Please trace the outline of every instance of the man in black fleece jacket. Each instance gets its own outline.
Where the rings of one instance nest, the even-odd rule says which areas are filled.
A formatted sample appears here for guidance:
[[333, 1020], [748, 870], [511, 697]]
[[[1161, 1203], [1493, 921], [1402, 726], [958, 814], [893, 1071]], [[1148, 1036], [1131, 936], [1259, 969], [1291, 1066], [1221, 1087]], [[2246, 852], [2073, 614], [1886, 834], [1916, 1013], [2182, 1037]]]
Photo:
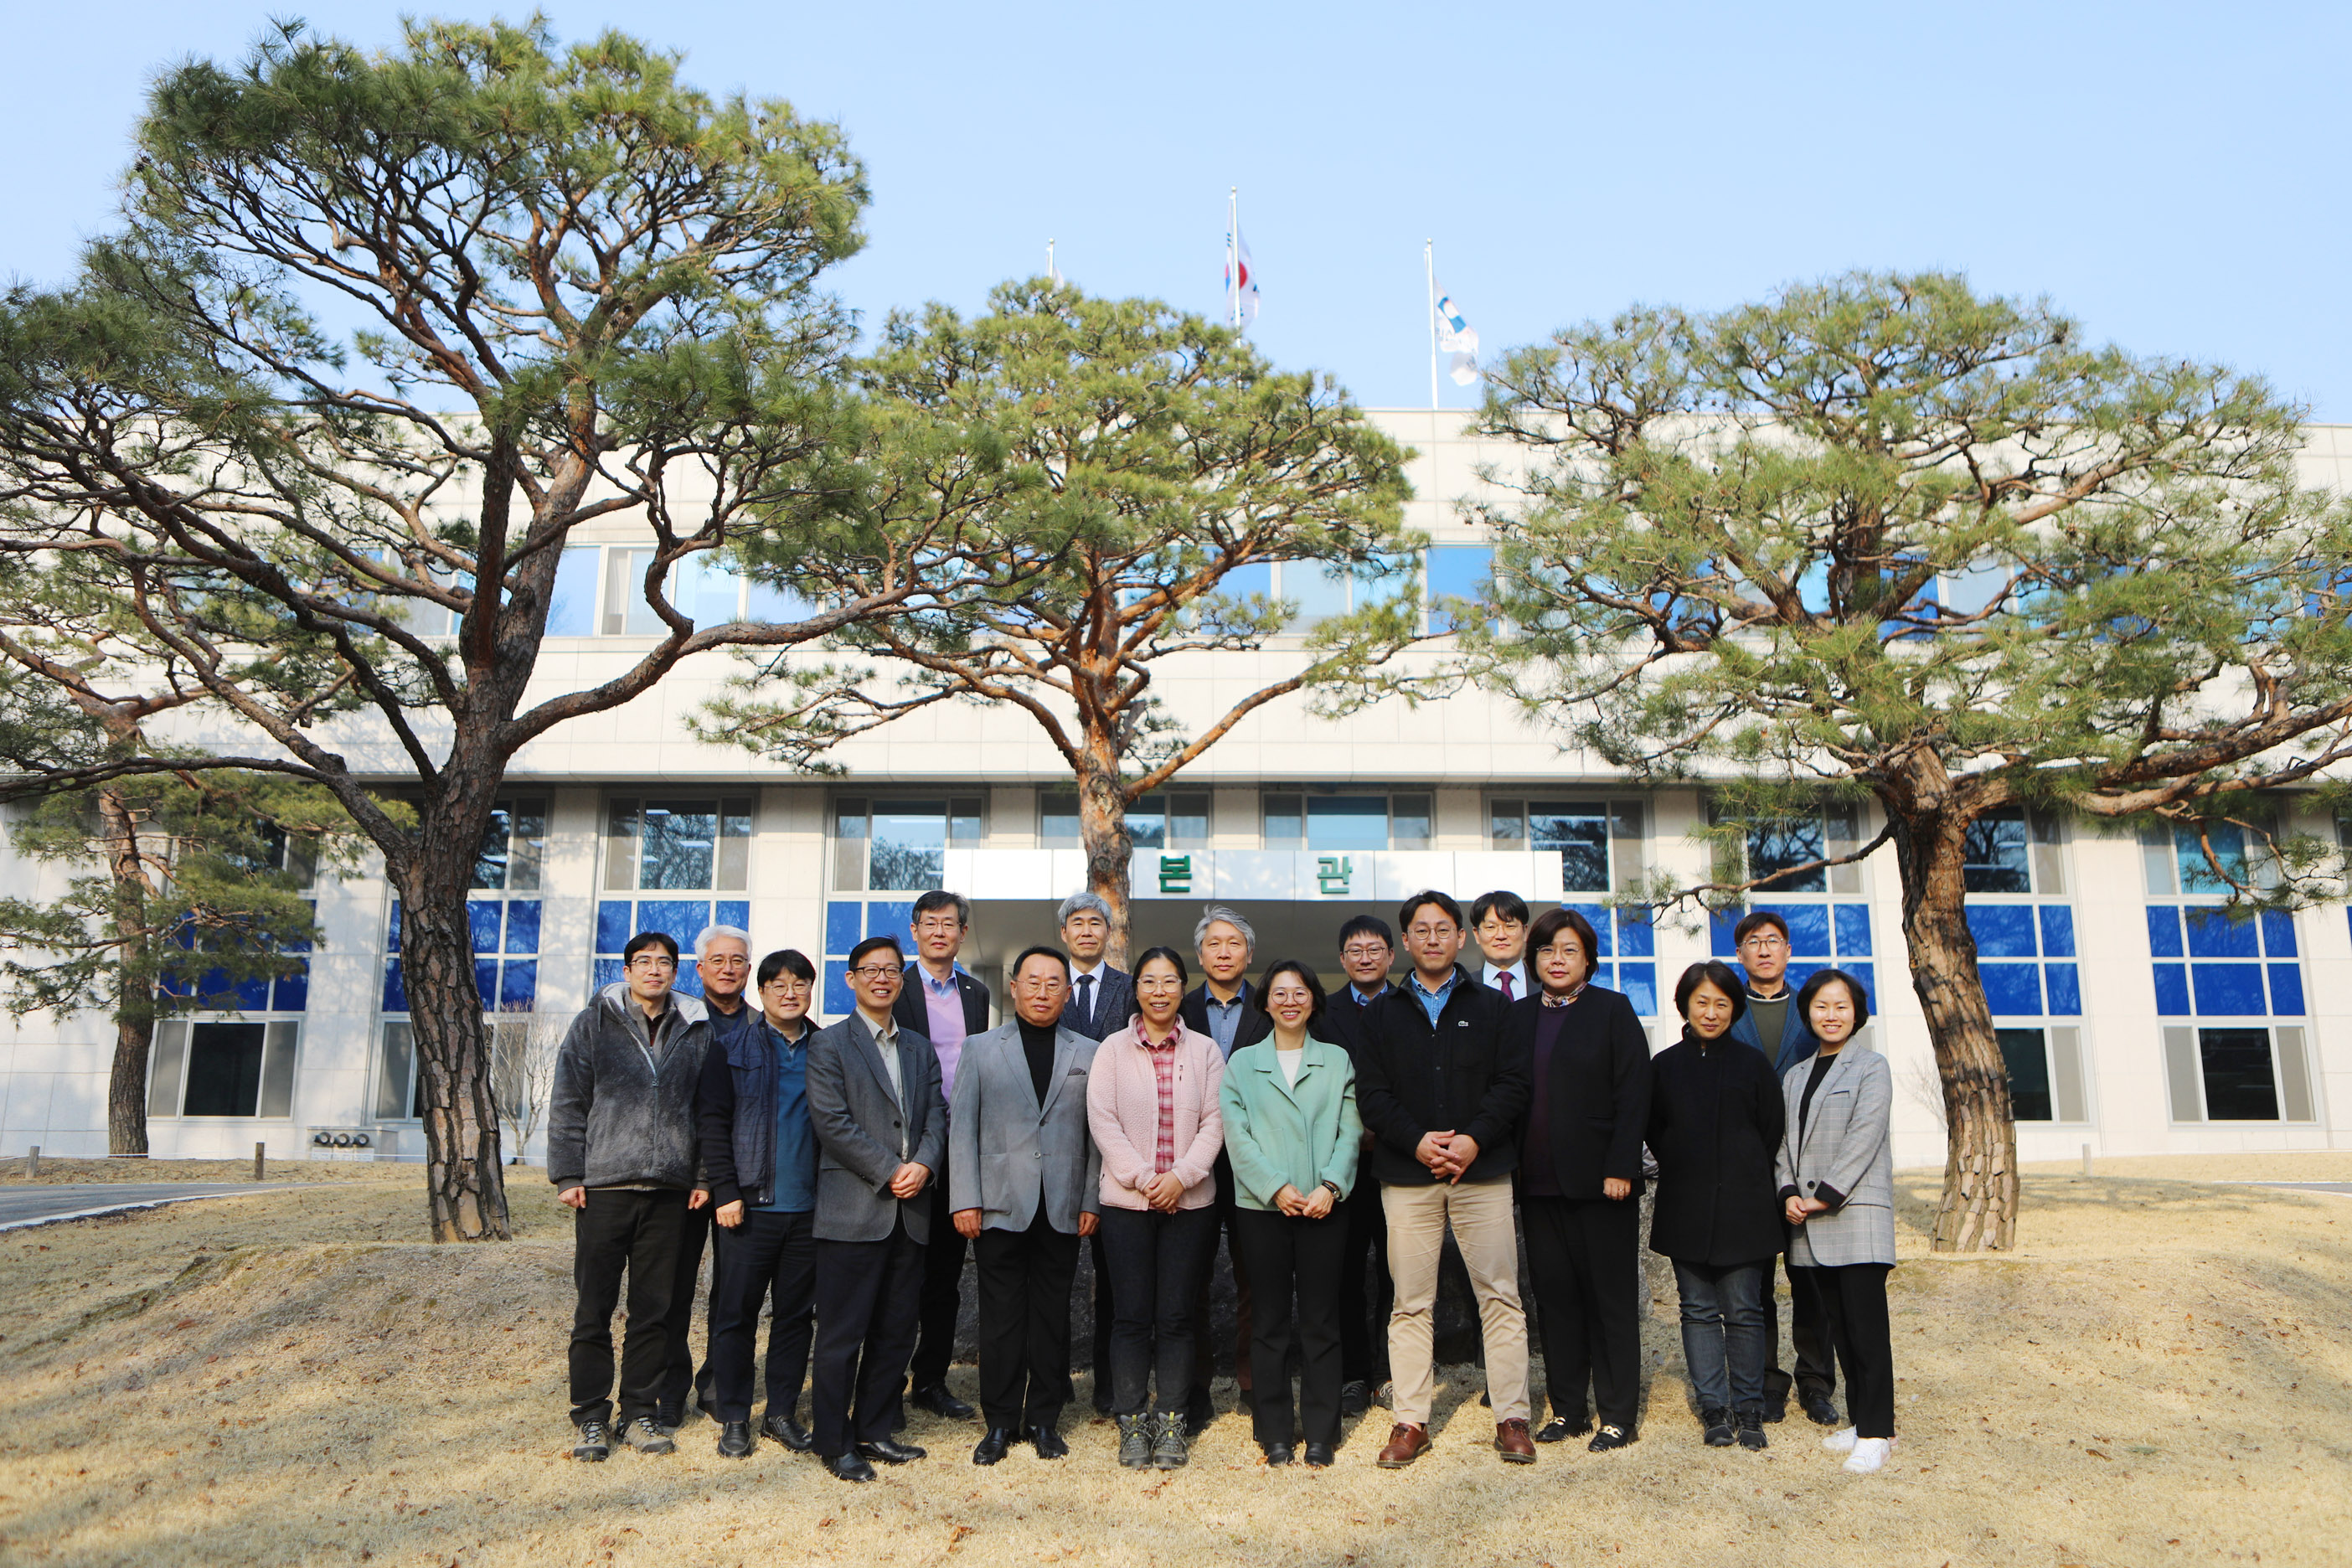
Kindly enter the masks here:
[[611, 1321], [626, 1274], [630, 1326], [621, 1361], [618, 1412], [621, 1440], [648, 1454], [669, 1454], [675, 1445], [655, 1420], [672, 1342], [667, 1321], [688, 1209], [700, 1205], [696, 1097], [710, 1031], [701, 1001], [674, 994], [678, 948], [668, 935], [649, 931], [632, 937], [625, 951], [625, 981], [608, 986], [578, 1016], [558, 1051], [549, 1118], [549, 1173], [561, 1202], [574, 1209], [576, 1310], [568, 1359], [576, 1459], [605, 1459], [612, 1438], [614, 1363]]

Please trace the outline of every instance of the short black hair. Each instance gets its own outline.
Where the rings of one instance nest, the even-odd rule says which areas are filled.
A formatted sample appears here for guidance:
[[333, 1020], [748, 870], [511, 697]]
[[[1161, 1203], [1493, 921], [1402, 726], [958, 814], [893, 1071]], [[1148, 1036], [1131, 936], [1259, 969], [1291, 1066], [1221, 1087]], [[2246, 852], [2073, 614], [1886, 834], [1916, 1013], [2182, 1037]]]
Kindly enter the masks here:
[[1069, 977], [1070, 967], [1067, 956], [1058, 949], [1045, 944], [1036, 944], [1024, 949], [1016, 956], [1007, 973], [1009, 976], [1017, 978], [1028, 959], [1037, 956], [1047, 956], [1058, 962], [1064, 969], [1066, 981]]
[[1277, 960], [1264, 971], [1256, 986], [1253, 988], [1249, 1002], [1256, 1010], [1272, 1017], [1265, 999], [1276, 976], [1284, 973], [1295, 973], [1298, 975], [1314, 998], [1307, 1023], [1311, 1026], [1322, 1017], [1327, 1004], [1327, 994], [1319, 980], [1311, 968], [1297, 960]]
[[1744, 985], [1729, 965], [1720, 960], [1711, 959], [1687, 966], [1675, 986], [1674, 998], [1677, 1013], [1687, 1021], [1689, 1015], [1689, 999], [1701, 983], [1711, 983], [1730, 998], [1733, 1005], [1732, 1019], [1734, 1024], [1748, 1009]]
[[772, 952], [762, 958], [756, 971], [755, 985], [761, 988], [776, 979], [779, 974], [787, 972], [796, 977], [813, 984], [816, 978], [816, 972], [811, 961], [798, 950], [786, 949]]
[[1528, 995], [1540, 994], [1544, 984], [1536, 969], [1536, 954], [1551, 944], [1563, 929], [1573, 933], [1584, 950], [1586, 984], [1591, 984], [1597, 970], [1600, 957], [1598, 935], [1587, 917], [1570, 907], [1558, 906], [1538, 918], [1529, 930], [1521, 965]]
[[1139, 977], [1143, 968], [1155, 960], [1164, 960], [1173, 966], [1182, 985], [1189, 987], [1189, 970], [1182, 954], [1171, 946], [1158, 945], [1144, 950], [1135, 960], [1130, 974]]
[[1735, 947], [1742, 944], [1752, 931], [1766, 925], [1778, 929], [1785, 943], [1790, 940], [1790, 930], [1784, 918], [1778, 913], [1766, 910], [1755, 910], [1743, 916], [1734, 928], [1733, 937]]
[[1872, 1016], [1868, 990], [1851, 973], [1832, 968], [1819, 971], [1809, 977], [1798, 992], [1794, 1004], [1796, 1018], [1805, 1021], [1810, 1030], [1810, 1006], [1812, 1000], [1828, 984], [1842, 984], [1847, 990], [1853, 1001], [1856, 1016], [1854, 1031], [1857, 1035]]
[[868, 952], [887, 947], [899, 961], [902, 966], [906, 961], [904, 949], [895, 935], [885, 933], [868, 937], [855, 946], [848, 954], [846, 965], [854, 971]]
[[1509, 890], [1497, 889], [1481, 895], [1474, 901], [1470, 913], [1470, 925], [1474, 927], [1483, 922], [1489, 913], [1497, 913], [1506, 921], [1525, 924], [1529, 921], [1528, 906], [1521, 897]]
[[1351, 939], [1360, 935], [1375, 936], [1393, 952], [1396, 945], [1391, 929], [1387, 922], [1373, 915], [1360, 914], [1344, 922], [1338, 933], [1338, 945], [1343, 952]]
[[676, 940], [666, 932], [655, 930], [638, 931], [629, 939], [622, 951], [625, 966], [645, 949], [657, 946], [665, 950], [675, 964], [679, 956], [679, 946]]
[[914, 902], [910, 914], [910, 925], [926, 914], [951, 908], [956, 913], [960, 926], [968, 929], [971, 923], [970, 905], [965, 897], [957, 893], [934, 889], [921, 894]]
[[1401, 906], [1397, 922], [1400, 930], [1409, 929], [1414, 915], [1421, 907], [1435, 905], [1460, 929], [1464, 927], [1462, 911], [1458, 902], [1446, 893], [1434, 889], [1424, 889], [1407, 898]]

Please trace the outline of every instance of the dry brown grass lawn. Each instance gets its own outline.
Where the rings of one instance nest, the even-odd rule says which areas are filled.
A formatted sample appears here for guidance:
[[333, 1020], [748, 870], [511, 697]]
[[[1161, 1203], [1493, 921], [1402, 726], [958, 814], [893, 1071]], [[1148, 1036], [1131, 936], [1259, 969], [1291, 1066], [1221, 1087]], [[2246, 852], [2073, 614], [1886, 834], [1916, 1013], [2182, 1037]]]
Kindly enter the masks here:
[[1222, 1416], [1182, 1472], [1160, 1478], [1118, 1469], [1108, 1426], [1066, 1418], [1076, 1451], [1060, 1465], [1016, 1453], [992, 1471], [967, 1463], [975, 1431], [918, 1416], [910, 1435], [932, 1458], [856, 1489], [769, 1445], [748, 1464], [717, 1458], [709, 1424], [689, 1423], [672, 1458], [569, 1462], [562, 1357], [570, 1301], [567, 1220], [540, 1183], [518, 1181], [518, 1245], [442, 1248], [416, 1242], [424, 1216], [412, 1170], [394, 1185], [366, 1182], [24, 1231], [0, 1238], [0, 1562], [14, 1563], [1265, 1563], [1851, 1564], [2345, 1563], [2352, 1531], [2352, 1200], [2137, 1176], [2032, 1176], [2024, 1249], [2003, 1258], [1931, 1261], [1917, 1238], [1931, 1173], [1912, 1182], [1904, 1266], [1894, 1276], [1902, 1444], [1882, 1477], [1843, 1476], [1801, 1420], [1773, 1427], [1769, 1453], [1704, 1449], [1687, 1415], [1670, 1300], [1659, 1300], [1645, 1330], [1654, 1365], [1643, 1441], [1615, 1456], [1549, 1447], [1532, 1468], [1497, 1463], [1467, 1369], [1443, 1385], [1435, 1451], [1406, 1473], [1376, 1470], [1377, 1410], [1327, 1473], [1263, 1468], [1241, 1415]]

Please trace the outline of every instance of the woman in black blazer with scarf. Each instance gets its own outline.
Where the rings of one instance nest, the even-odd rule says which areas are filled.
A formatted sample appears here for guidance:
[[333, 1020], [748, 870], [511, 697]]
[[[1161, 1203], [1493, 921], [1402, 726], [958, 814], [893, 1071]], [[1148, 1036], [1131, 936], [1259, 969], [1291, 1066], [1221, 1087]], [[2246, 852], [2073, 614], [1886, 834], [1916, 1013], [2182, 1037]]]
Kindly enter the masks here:
[[1520, 1134], [1522, 1155], [1517, 1178], [1551, 1417], [1535, 1436], [1538, 1442], [1557, 1442], [1591, 1429], [1585, 1392], [1589, 1382], [1601, 1425], [1589, 1447], [1599, 1453], [1633, 1441], [1640, 1407], [1638, 1224], [1642, 1149], [1651, 1090], [1648, 1041], [1629, 1000], [1622, 993], [1588, 984], [1597, 950], [1595, 932], [1583, 916], [1565, 908], [1547, 911], [1529, 931], [1525, 959], [1528, 994], [1512, 1005], [1504, 1028], [1503, 1047], [1529, 1066], [1534, 1092]]

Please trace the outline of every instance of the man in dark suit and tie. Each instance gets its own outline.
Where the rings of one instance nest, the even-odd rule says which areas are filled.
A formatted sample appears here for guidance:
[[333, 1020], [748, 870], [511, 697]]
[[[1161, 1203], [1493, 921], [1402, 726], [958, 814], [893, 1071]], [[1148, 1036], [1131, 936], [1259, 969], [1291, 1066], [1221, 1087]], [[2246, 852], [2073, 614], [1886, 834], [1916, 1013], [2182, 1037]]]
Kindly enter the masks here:
[[[899, 1026], [927, 1037], [938, 1057], [943, 1099], [950, 1102], [964, 1040], [988, 1028], [991, 995], [987, 986], [957, 965], [961, 949], [970, 931], [970, 905], [961, 894], [933, 889], [916, 900], [910, 921], [918, 958], [907, 966], [893, 1016]], [[929, 1191], [931, 1239], [926, 1249], [917, 1343], [910, 1367], [912, 1404], [943, 1418], [967, 1420], [976, 1415], [972, 1407], [949, 1392], [945, 1379], [953, 1357], [967, 1244], [951, 1225], [951, 1186], [945, 1169], [937, 1172]]]
[[[1378, 1181], [1360, 1180], [1339, 1207], [1346, 1227], [1339, 1301], [1342, 1365], [1341, 1412], [1344, 1418], [1361, 1415], [1368, 1407], [1374, 1391], [1388, 1382], [1387, 1325], [1392, 1307], [1393, 1287], [1387, 1265], [1385, 1219]], [[1367, 914], [1352, 917], [1339, 931], [1340, 960], [1349, 984], [1331, 997], [1323, 1018], [1333, 1041], [1360, 1060], [1364, 1042], [1364, 1015], [1369, 1007], [1389, 990], [1395, 949], [1391, 927], [1379, 917]], [[1373, 1138], [1367, 1130], [1363, 1140], [1368, 1150]]]
[[832, 1474], [846, 1481], [872, 1480], [871, 1459], [896, 1464], [923, 1458], [925, 1450], [891, 1439], [900, 1385], [916, 1338], [916, 1307], [932, 1210], [927, 1187], [945, 1162], [947, 1129], [937, 1055], [922, 1034], [900, 1026], [891, 1015], [902, 984], [903, 955], [895, 938], [878, 935], [856, 945], [847, 962], [856, 1007], [849, 1017], [815, 1034], [809, 1046], [805, 1094], [820, 1154], [813, 1231], [816, 1241], [814, 1445]]
[[[1062, 1026], [1098, 1042], [1129, 1025], [1137, 1012], [1131, 975], [1109, 963], [1106, 958], [1111, 930], [1111, 911], [1106, 900], [1091, 890], [1082, 890], [1064, 900], [1057, 912], [1057, 922], [1071, 972], [1071, 998], [1062, 1016]], [[1113, 1317], [1108, 1269], [1101, 1232], [1097, 1229], [1087, 1238], [1094, 1278], [1094, 1327], [1093, 1333], [1094, 1405], [1097, 1415], [1108, 1417], [1112, 1413], [1108, 1370]]]

